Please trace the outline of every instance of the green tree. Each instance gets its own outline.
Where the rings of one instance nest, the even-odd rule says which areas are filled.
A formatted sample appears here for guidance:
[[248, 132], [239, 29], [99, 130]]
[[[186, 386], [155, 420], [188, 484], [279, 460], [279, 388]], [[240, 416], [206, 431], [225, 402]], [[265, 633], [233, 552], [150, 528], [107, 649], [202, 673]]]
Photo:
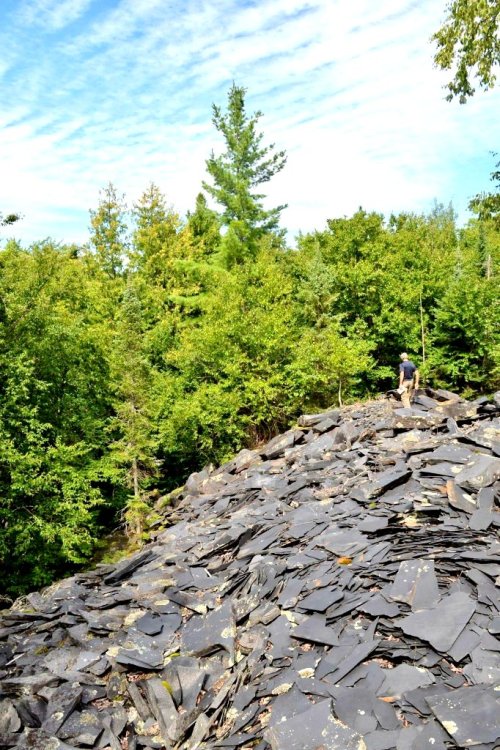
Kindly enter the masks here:
[[498, 325], [500, 313], [498, 276], [489, 279], [463, 274], [454, 280], [437, 306], [435, 324], [431, 335], [429, 365], [435, 382], [448, 388], [459, 390], [468, 397], [478, 392], [491, 392], [500, 386], [500, 335]]
[[90, 276], [83, 260], [74, 256], [73, 249], [55, 246], [49, 242], [41, 243], [26, 251], [12, 241], [0, 255], [0, 390], [0, 561], [4, 574], [2, 583], [13, 595], [34, 586], [50, 583], [54, 576], [70, 570], [89, 559], [101, 526], [103, 515], [112, 510], [103, 490], [108, 480], [102, 464], [107, 442], [107, 426], [112, 407], [107, 352], [110, 345], [93, 302], [104, 297], [101, 282]]
[[199, 193], [196, 198], [195, 211], [187, 213], [187, 225], [193, 238], [193, 243], [200, 248], [202, 256], [212, 256], [218, 249], [221, 240], [220, 231], [220, 219], [216, 211], [209, 208], [205, 197], [203, 193]]
[[151, 367], [144, 350], [144, 321], [139, 287], [137, 280], [129, 279], [123, 298], [117, 321], [112, 359], [112, 370], [115, 382], [116, 399], [115, 404], [115, 416], [111, 422], [112, 435], [118, 433], [118, 437], [111, 445], [111, 460], [124, 470], [127, 485], [133, 491], [127, 502], [125, 519], [129, 530], [137, 536], [142, 530], [142, 521], [148, 508], [146, 500], [145, 486], [150, 478], [158, 473], [154, 455], [155, 442], [149, 405], [152, 375]]
[[114, 186], [110, 183], [101, 191], [98, 208], [90, 211], [91, 230], [90, 242], [96, 254], [102, 269], [111, 277], [119, 276], [123, 269], [123, 265], [127, 244], [126, 206], [124, 202], [124, 196], [119, 196]]
[[480, 220], [491, 220], [495, 226], [497, 230], [500, 230], [500, 161], [498, 161], [491, 175], [491, 180], [495, 186], [494, 192], [483, 192], [473, 197], [469, 203], [469, 208], [473, 213], [477, 215]]
[[21, 219], [20, 215], [16, 213], [10, 213], [4, 216], [0, 211], [0, 226], [7, 226], [11, 225], [15, 223]]
[[165, 196], [155, 184], [151, 183], [134, 206], [133, 213], [135, 224], [131, 254], [132, 266], [141, 271], [152, 278], [159, 274], [163, 277], [168, 265], [168, 261], [172, 255], [172, 249], [176, 244], [176, 237], [181, 225], [179, 217], [172, 209], [167, 207]]
[[284, 168], [286, 161], [285, 151], [275, 151], [275, 145], [262, 146], [263, 134], [257, 132], [256, 128], [261, 112], [248, 116], [245, 110], [245, 89], [233, 84], [229, 92], [227, 112], [223, 113], [218, 106], [213, 105], [213, 123], [224, 139], [227, 151], [217, 157], [212, 153], [206, 164], [208, 172], [213, 181], [213, 185], [203, 182], [203, 188], [223, 207], [222, 222], [228, 228], [224, 243], [229, 265], [256, 255], [259, 239], [270, 232], [278, 237], [283, 235], [278, 226], [281, 211], [287, 206], [283, 205], [267, 210], [263, 206], [262, 201], [265, 195], [254, 190], [267, 181]]
[[442, 69], [453, 71], [453, 79], [447, 84], [448, 94], [446, 99], [450, 101], [458, 95], [460, 103], [465, 103], [475, 92], [472, 79], [476, 78], [482, 88], [487, 89], [493, 86], [496, 78], [494, 69], [500, 62], [500, 37], [499, 33], [500, 13], [500, 0], [452, 0], [447, 7], [447, 16], [442, 26], [431, 38], [438, 44], [434, 59], [436, 65]]

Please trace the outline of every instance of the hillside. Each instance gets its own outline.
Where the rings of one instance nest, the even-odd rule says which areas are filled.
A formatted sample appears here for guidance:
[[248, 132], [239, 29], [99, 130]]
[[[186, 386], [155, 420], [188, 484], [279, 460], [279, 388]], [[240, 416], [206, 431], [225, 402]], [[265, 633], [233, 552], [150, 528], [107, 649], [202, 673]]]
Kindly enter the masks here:
[[175, 507], [163, 510], [166, 528], [139, 552], [115, 565], [102, 565], [23, 598], [2, 615], [0, 626], [0, 747], [67, 749], [80, 747], [125, 750], [144, 748], [234, 748], [266, 750], [413, 750], [463, 747], [496, 748], [500, 737], [500, 598], [499, 485], [500, 475], [500, 394], [469, 403], [447, 392], [427, 390], [408, 411], [385, 399], [300, 418], [298, 427], [279, 436], [257, 451], [244, 450], [226, 465], [191, 475]]

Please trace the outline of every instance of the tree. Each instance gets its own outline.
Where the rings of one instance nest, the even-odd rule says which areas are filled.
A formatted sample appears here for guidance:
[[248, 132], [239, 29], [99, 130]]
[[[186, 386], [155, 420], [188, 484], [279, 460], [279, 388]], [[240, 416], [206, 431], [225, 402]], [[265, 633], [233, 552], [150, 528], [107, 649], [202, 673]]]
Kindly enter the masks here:
[[135, 221], [135, 229], [133, 235], [133, 247], [131, 258], [134, 266], [152, 277], [165, 273], [165, 265], [172, 252], [172, 246], [176, 246], [176, 236], [180, 226], [179, 216], [171, 209], [167, 207], [165, 197], [155, 184], [151, 183], [147, 190], [143, 194], [133, 208], [133, 217]]
[[267, 233], [284, 234], [278, 228], [280, 213], [287, 205], [282, 205], [266, 211], [261, 203], [265, 195], [254, 191], [260, 185], [266, 182], [283, 169], [286, 162], [285, 151], [274, 151], [275, 145], [262, 146], [263, 134], [256, 131], [256, 125], [263, 113], [257, 112], [249, 117], [245, 110], [245, 89], [233, 84], [229, 92], [227, 113], [223, 114], [219, 106], [213, 105], [213, 124], [225, 139], [226, 151], [217, 157], [212, 153], [206, 163], [208, 172], [213, 180], [213, 185], [203, 182], [204, 189], [223, 207], [222, 221], [228, 230], [225, 242], [231, 263], [240, 262], [247, 256], [255, 256], [260, 238]]
[[429, 364], [436, 384], [462, 391], [467, 398], [479, 391], [490, 392], [498, 388], [500, 381], [500, 338], [498, 326], [499, 308], [499, 284], [497, 278], [473, 277], [468, 273], [454, 279], [437, 307], [435, 325], [431, 335]]
[[106, 428], [111, 410], [111, 398], [107, 358], [108, 340], [93, 302], [104, 297], [101, 282], [91, 277], [82, 259], [75, 258], [71, 248], [59, 247], [46, 241], [23, 251], [16, 242], [10, 242], [0, 254], [0, 563], [3, 572], [0, 587], [14, 595], [33, 587], [50, 583], [56, 575], [69, 572], [88, 560], [99, 532], [102, 516], [113, 512], [102, 490], [109, 483], [102, 470], [101, 460], [106, 448], [107, 433]]
[[485, 89], [491, 88], [495, 82], [494, 66], [500, 64], [500, 36], [498, 32], [500, 15], [500, 0], [452, 0], [448, 6], [448, 14], [443, 26], [431, 37], [438, 44], [434, 59], [437, 66], [444, 70], [454, 70], [454, 76], [447, 86], [448, 91], [447, 100], [451, 101], [456, 95], [461, 103], [465, 103], [475, 92], [471, 78], [477, 78], [481, 87]]
[[205, 196], [200, 192], [196, 198], [195, 210], [187, 213], [187, 224], [193, 238], [193, 243], [200, 248], [202, 255], [210, 256], [217, 250], [220, 243], [220, 219], [216, 211], [209, 208]]
[[134, 279], [129, 279], [118, 315], [116, 334], [112, 356], [112, 369], [116, 384], [115, 417], [112, 421], [112, 430], [118, 432], [119, 437], [112, 445], [112, 460], [125, 471], [126, 480], [133, 493], [127, 502], [126, 521], [128, 529], [136, 535], [140, 534], [143, 516], [148, 507], [145, 501], [144, 482], [158, 472], [154, 457], [154, 448], [153, 429], [149, 409], [149, 394], [151, 382], [151, 368], [143, 350], [143, 313], [140, 296], [140, 291]]
[[118, 196], [115, 188], [111, 182], [100, 193], [99, 207], [94, 211], [90, 210], [91, 224], [91, 244], [94, 248], [102, 268], [110, 277], [119, 276], [123, 269], [123, 262], [127, 241], [126, 206], [124, 202], [124, 196]]
[[495, 191], [488, 193], [483, 192], [473, 197], [469, 203], [469, 209], [478, 216], [479, 220], [491, 220], [498, 231], [500, 228], [500, 161], [498, 161], [494, 170], [491, 174], [491, 181], [495, 183]]
[[7, 226], [11, 225], [15, 223], [21, 219], [20, 215], [16, 213], [10, 213], [5, 216], [0, 212], [0, 226]]

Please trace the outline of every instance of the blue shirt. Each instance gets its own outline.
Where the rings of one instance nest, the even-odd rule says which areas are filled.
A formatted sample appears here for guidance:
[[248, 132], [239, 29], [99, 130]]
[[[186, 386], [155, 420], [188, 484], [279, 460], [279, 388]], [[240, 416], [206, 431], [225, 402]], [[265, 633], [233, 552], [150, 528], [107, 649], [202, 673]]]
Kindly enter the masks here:
[[415, 372], [417, 369], [413, 362], [409, 360], [405, 360], [399, 364], [399, 368], [400, 372], [403, 371], [404, 375], [404, 380], [412, 380]]

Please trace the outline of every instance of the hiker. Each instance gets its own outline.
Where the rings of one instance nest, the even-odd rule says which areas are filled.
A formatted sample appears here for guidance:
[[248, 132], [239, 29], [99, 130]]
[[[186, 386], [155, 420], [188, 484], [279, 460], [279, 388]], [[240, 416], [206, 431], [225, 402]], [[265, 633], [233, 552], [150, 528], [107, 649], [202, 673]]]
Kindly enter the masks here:
[[401, 399], [402, 403], [405, 408], [411, 408], [411, 400], [415, 390], [417, 390], [419, 386], [419, 373], [417, 368], [413, 362], [409, 360], [407, 352], [404, 352], [399, 355], [402, 361], [399, 366], [399, 388], [398, 390], [401, 395]]

